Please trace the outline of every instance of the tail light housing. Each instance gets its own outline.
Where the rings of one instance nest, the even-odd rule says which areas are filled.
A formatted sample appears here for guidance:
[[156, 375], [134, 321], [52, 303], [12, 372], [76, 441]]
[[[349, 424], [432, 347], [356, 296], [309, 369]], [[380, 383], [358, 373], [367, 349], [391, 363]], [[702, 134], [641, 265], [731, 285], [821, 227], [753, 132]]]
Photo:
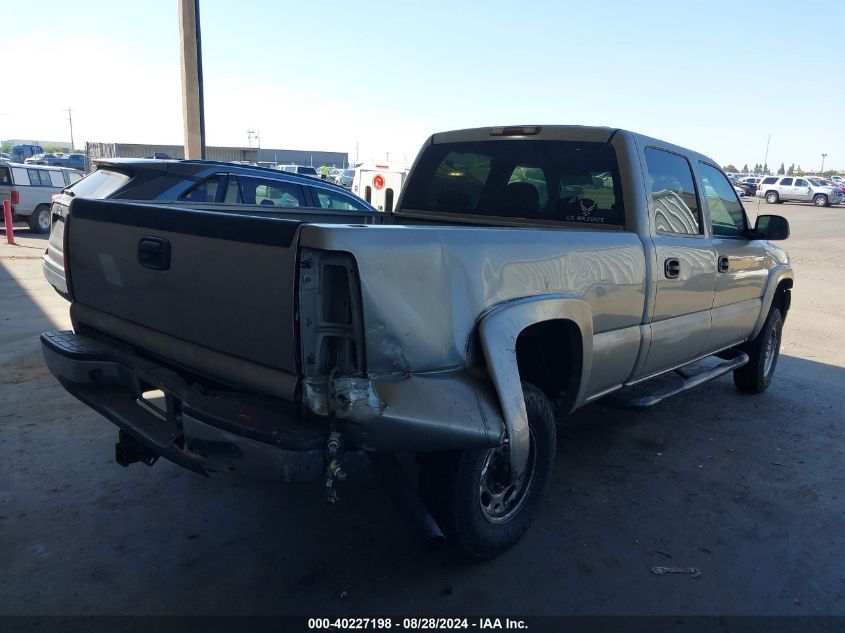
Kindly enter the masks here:
[[11, 204], [14, 205], [19, 204], [20, 200], [19, 192], [16, 189], [12, 188], [11, 193]]

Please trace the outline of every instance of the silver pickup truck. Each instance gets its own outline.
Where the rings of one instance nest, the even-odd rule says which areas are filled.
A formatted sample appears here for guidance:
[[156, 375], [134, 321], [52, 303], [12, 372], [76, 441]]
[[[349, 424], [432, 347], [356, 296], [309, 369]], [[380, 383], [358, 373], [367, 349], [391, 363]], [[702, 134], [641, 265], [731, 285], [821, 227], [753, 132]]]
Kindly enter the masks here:
[[[73, 199], [63, 237], [74, 332], [45, 332], [41, 340], [47, 365], [69, 392], [119, 426], [116, 461], [153, 463], [160, 455], [202, 474], [242, 469], [292, 480], [325, 477], [327, 499], [334, 500], [346, 450], [366, 451], [407, 518], [429, 539], [442, 538], [441, 527], [468, 556], [492, 557], [519, 540], [536, 513], [554, 464], [556, 418], [614, 392], [625, 405], [642, 408], [729, 371], [738, 389], [756, 393], [768, 388], [775, 370], [794, 275], [785, 252], [768, 241], [788, 238], [789, 226], [781, 216], [760, 216], [752, 228], [731, 184], [713, 160], [689, 150], [623, 130], [596, 127], [534, 126], [472, 129], [435, 134], [423, 145], [393, 214], [292, 210], [281, 215], [244, 209], [223, 212], [146, 203]], [[677, 371], [680, 381], [629, 397], [628, 387]], [[420, 479], [414, 488], [395, 459], [397, 453], [416, 453]]]

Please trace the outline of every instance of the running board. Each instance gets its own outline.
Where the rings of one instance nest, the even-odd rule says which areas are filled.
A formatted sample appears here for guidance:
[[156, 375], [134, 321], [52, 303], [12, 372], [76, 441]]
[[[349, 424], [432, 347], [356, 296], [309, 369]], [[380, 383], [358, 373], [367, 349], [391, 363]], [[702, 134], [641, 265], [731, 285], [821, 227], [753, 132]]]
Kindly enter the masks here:
[[726, 361], [699, 373], [691, 374], [682, 367], [674, 371], [684, 379], [680, 384], [668, 387], [651, 394], [630, 399], [614, 398], [613, 405], [630, 410], [642, 410], [655, 405], [670, 397], [691, 389], [741, 367], [749, 362], [748, 353], [736, 351], [731, 353], [730, 357], [726, 358], [727, 354], [723, 352], [718, 356]]

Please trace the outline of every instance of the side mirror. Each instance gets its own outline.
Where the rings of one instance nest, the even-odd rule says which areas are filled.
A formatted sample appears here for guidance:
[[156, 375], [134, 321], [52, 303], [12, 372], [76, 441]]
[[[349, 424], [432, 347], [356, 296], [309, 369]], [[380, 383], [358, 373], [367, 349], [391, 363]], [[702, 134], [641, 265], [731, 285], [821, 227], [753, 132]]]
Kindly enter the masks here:
[[790, 230], [788, 221], [783, 216], [773, 215], [762, 215], [757, 218], [755, 225], [754, 233], [760, 238], [772, 241], [775, 240], [786, 240], [790, 235]]

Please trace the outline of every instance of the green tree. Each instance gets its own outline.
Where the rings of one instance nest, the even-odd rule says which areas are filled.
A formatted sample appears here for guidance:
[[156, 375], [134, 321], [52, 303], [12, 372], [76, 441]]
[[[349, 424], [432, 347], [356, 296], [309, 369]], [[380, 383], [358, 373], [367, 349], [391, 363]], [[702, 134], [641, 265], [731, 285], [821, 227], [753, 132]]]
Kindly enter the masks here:
[[746, 173], [745, 174], [749, 173], [748, 165], [746, 164], [743, 165], [742, 173]]
[[769, 173], [769, 169], [767, 164], [765, 164], [762, 169], [762, 173], [767, 174]]
[[730, 173], [734, 173], [738, 172], [738, 170], [733, 164], [729, 164], [723, 167], [723, 171]]
[[795, 163], [791, 164], [786, 173], [786, 175], [791, 176], [793, 176], [795, 172], [795, 166], [794, 164]]
[[798, 176], [802, 176], [804, 175], [804, 171], [802, 169], [800, 165], [799, 164], [794, 173], [794, 175]]
[[785, 168], [784, 163], [781, 163], [781, 164], [777, 172], [777, 175], [784, 175], [785, 173]]

